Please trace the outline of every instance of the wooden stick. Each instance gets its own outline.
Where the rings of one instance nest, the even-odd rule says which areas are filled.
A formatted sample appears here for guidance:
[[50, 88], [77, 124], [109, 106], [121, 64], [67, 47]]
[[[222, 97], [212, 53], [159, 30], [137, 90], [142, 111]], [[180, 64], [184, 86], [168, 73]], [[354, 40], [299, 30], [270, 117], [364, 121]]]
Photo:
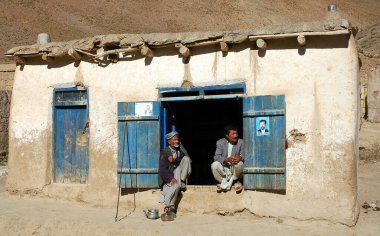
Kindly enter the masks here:
[[297, 38], [297, 41], [299, 45], [304, 46], [306, 45], [306, 40], [305, 36], [301, 34], [301, 36], [300, 34]]
[[119, 49], [109, 50], [104, 52], [100, 54], [95, 56], [95, 59], [98, 59], [105, 56], [112, 54], [124, 53], [135, 52], [139, 50], [138, 48], [121, 48], [123, 49]]
[[154, 52], [148, 47], [146, 46], [142, 46], [141, 50], [141, 54], [146, 57], [152, 58], [154, 56]]
[[184, 57], [189, 57], [191, 55], [190, 50], [188, 47], [184, 46], [182, 46], [181, 48], [180, 46], [179, 53]]
[[174, 44], [175, 48], [179, 48], [183, 46], [185, 46], [189, 48], [193, 47], [197, 47], [206, 46], [215, 45], [220, 43], [223, 42], [219, 40], [217, 41], [213, 40], [215, 41], [209, 41], [197, 42], [189, 43], [185, 45], [184, 45], [181, 43], [176, 43]]
[[258, 39], [256, 42], [257, 47], [260, 49], [265, 50], [267, 47], [267, 42], [266, 44], [265, 40], [261, 39]]
[[220, 42], [221, 51], [226, 52], [230, 51], [229, 50], [229, 45], [228, 47], [227, 43], [223, 42]]
[[[273, 34], [261, 35], [249, 36], [249, 40], [252, 41], [254, 41], [261, 38], [262, 39], [275, 39], [291, 37], [296, 37], [301, 34], [299, 33], [290, 33], [286, 34]], [[349, 30], [345, 29], [344, 30], [340, 30], [324, 32], [303, 32], [302, 34], [306, 36], [317, 36], [330, 35], [334, 35], [349, 34], [350, 32]]]
[[82, 59], [82, 56], [74, 49], [72, 48], [68, 50], [68, 55], [69, 55], [76, 60], [77, 60], [77, 61]]
[[96, 57], [96, 54], [93, 54], [80, 49], [73, 49], [76, 51], [81, 53], [92, 57]]

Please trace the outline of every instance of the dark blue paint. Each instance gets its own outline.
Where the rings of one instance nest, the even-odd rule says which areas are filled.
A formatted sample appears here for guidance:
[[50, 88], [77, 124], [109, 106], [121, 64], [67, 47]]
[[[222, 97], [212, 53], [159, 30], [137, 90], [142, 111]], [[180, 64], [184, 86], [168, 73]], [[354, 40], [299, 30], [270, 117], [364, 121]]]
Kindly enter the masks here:
[[213, 90], [226, 89], [224, 90], [231, 89], [240, 89], [238, 88], [244, 89], [244, 93], [246, 90], [246, 88], [245, 83], [236, 83], [238, 84], [226, 85], [216, 85], [212, 86], [196, 87], [185, 88], [179, 87], [173, 87], [161, 88], [159, 89], [160, 93], [161, 94], [167, 92], [176, 92], [203, 91]]
[[[134, 119], [135, 111], [135, 102], [118, 102], [118, 117], [127, 117], [127, 119], [120, 119], [118, 122], [118, 178], [119, 181], [121, 167], [128, 170], [133, 173], [123, 173], [121, 180], [121, 188], [158, 188], [158, 164], [160, 144], [160, 122], [159, 118], [160, 110], [160, 102], [153, 102], [153, 115], [149, 118], [140, 117], [139, 119]], [[143, 169], [154, 169], [154, 173], [137, 173]]]
[[162, 139], [161, 143], [161, 147], [162, 149], [166, 148], [167, 144], [166, 145], [166, 140], [165, 135], [167, 131], [167, 110], [168, 109], [164, 108], [162, 110], [163, 115], [162, 118], [163, 116], [162, 122], [162, 126], [161, 139]]
[[[285, 95], [279, 95], [277, 96], [261, 96], [244, 98], [243, 103], [243, 116], [244, 136], [245, 158], [244, 185], [246, 189], [281, 190], [285, 190], [285, 168], [286, 164], [285, 157], [285, 143], [286, 137], [285, 131], [286, 127], [285, 118]], [[269, 117], [269, 129], [270, 135], [257, 136], [257, 131], [260, 127], [256, 127], [256, 118], [264, 115]], [[252, 169], [257, 168], [257, 171], [252, 171]]]
[[88, 119], [87, 92], [85, 89], [69, 88], [57, 89], [54, 92], [54, 111], [53, 115], [54, 135], [54, 143], [55, 181], [62, 183], [86, 183], [88, 178], [89, 161], [88, 152], [88, 134], [89, 136]]
[[172, 97], [168, 97], [160, 98], [160, 101], [170, 102], [171, 101], [185, 101], [204, 100], [216, 100], [233, 99], [240, 98], [244, 97], [244, 93], [240, 93], [242, 94], [236, 94], [218, 95], [206, 95], [192, 96], [180, 97], [182, 96]]

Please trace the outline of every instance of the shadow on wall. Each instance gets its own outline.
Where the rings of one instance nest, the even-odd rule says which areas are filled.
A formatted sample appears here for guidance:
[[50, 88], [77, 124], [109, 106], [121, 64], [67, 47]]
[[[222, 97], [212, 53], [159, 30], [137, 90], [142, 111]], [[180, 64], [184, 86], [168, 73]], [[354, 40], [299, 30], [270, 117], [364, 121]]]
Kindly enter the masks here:
[[9, 90], [0, 90], [0, 165], [4, 165], [7, 163], [8, 149], [8, 136], [9, 116], [10, 109], [11, 95], [11, 91]]

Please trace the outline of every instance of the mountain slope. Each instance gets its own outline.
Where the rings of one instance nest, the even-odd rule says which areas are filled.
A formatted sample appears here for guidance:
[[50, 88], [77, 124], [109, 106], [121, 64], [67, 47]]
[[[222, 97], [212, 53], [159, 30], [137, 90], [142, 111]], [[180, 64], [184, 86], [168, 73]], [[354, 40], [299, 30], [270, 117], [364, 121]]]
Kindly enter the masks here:
[[[53, 41], [66, 41], [100, 34], [119, 33], [179, 32], [184, 31], [208, 31], [242, 29], [274, 24], [284, 24], [294, 22], [320, 20], [326, 17], [329, 0], [312, 1], [314, 0], [296, 1], [289, 0], [281, 1], [270, 0], [266, 1], [248, 0], [226, 1], [218, 0], [210, 2], [199, 0], [188, 1], [184, 0], [159, 0], [145, 1], [131, 0], [127, 1], [105, 0], [90, 0], [86, 1], [70, 0], [61, 1], [55, 0], [48, 1], [38, 0], [16, 0], [10, 1], [0, 0], [0, 52], [3, 53], [14, 46], [34, 44], [38, 33], [43, 32], [49, 32]], [[380, 22], [380, 0], [337, 0], [339, 14], [350, 21], [354, 25], [365, 29], [370, 26]], [[0, 62], [11, 62], [1, 55]]]

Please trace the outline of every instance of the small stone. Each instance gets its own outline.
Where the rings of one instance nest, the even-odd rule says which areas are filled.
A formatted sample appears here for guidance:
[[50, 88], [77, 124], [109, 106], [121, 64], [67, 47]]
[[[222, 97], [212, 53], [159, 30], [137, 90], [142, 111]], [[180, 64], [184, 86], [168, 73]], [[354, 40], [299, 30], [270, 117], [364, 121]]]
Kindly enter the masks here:
[[227, 212], [224, 211], [220, 211], [216, 214], [223, 216], [225, 216]]
[[375, 203], [371, 203], [368, 205], [372, 208], [376, 208], [377, 207]]
[[370, 208], [370, 205], [366, 202], [364, 202], [362, 206], [365, 210], [366, 209]]

